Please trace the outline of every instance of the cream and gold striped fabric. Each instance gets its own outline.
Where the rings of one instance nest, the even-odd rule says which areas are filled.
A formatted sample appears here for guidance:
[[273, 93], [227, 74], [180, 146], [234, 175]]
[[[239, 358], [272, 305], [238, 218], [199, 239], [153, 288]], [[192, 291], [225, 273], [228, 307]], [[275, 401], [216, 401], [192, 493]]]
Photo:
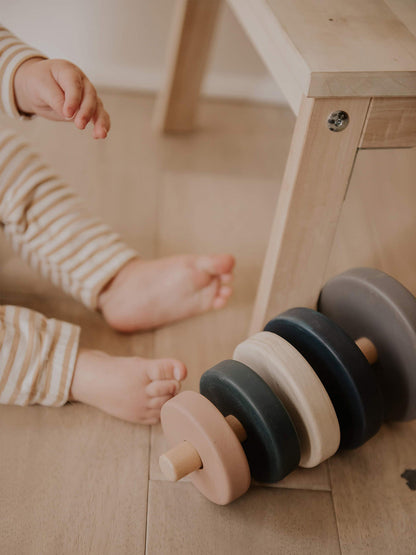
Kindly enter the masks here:
[[21, 405], [38, 404], [53, 406], [60, 406], [67, 401], [78, 349], [79, 327], [53, 319], [48, 319], [36, 312], [22, 307], [10, 306], [1, 306], [0, 311], [0, 403]]
[[17, 253], [34, 268], [69, 294], [83, 302], [89, 308], [96, 309], [98, 295], [103, 286], [108, 282], [127, 261], [138, 254], [129, 248], [121, 241], [120, 237], [98, 219], [89, 217], [84, 204], [74, 191], [59, 178], [40, 158], [21, 137], [7, 130], [0, 130], [0, 220], [6, 234]]
[[0, 25], [0, 111], [13, 117], [17, 117], [21, 116], [15, 102], [13, 84], [15, 72], [22, 63], [27, 60], [34, 57], [41, 57], [45, 58], [45, 56], [37, 50], [28, 46], [15, 36], [8, 30]]
[[[36, 270], [91, 309], [96, 309], [98, 296], [101, 290], [130, 259], [137, 257], [137, 252], [125, 245], [117, 234], [96, 218], [91, 218], [79, 197], [51, 170], [22, 138], [7, 129], [0, 129], [0, 222], [15, 251]], [[52, 406], [60, 406], [67, 401], [78, 349], [79, 328], [74, 325], [47, 318], [38, 313], [22, 307], [4, 306], [0, 308], [0, 403], [24, 405], [37, 403]], [[18, 66], [29, 58], [41, 56], [39, 52], [28, 47], [4, 28], [0, 26], [0, 111], [15, 117], [20, 117], [14, 98], [13, 79]]]

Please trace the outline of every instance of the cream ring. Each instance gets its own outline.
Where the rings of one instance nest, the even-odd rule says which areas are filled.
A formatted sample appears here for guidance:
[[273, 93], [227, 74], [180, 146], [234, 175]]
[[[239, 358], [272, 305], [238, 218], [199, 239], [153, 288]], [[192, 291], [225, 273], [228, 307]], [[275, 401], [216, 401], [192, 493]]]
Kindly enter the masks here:
[[300, 466], [308, 468], [316, 466], [333, 455], [337, 451], [340, 441], [340, 429], [337, 417], [331, 401], [324, 387], [312, 368], [306, 360], [292, 345], [282, 338], [270, 332], [259, 332], [238, 345], [234, 352], [233, 358], [247, 365], [263, 379], [281, 400], [293, 421], [299, 437], [301, 450]]

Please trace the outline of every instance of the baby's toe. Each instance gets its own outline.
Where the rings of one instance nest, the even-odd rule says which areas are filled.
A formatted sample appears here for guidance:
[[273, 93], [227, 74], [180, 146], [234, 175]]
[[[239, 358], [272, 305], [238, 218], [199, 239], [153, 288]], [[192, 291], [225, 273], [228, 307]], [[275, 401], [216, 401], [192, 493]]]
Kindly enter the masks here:
[[149, 379], [153, 381], [160, 380], [172, 380], [181, 381], [186, 378], [187, 372], [186, 367], [181, 361], [170, 359], [160, 359], [152, 361], [152, 362], [147, 369], [147, 375]]
[[233, 279], [233, 274], [231, 273], [227, 273], [219, 276], [221, 285], [229, 284], [232, 283]]
[[213, 301], [213, 308], [215, 309], [219, 309], [224, 307], [232, 293], [232, 291], [231, 287], [227, 286], [221, 286], [218, 291], [216, 296]]
[[232, 292], [232, 288], [230, 286], [224, 285], [225, 286], [221, 286], [218, 291], [217, 296], [218, 297], [222, 298], [227, 299], [231, 296]]
[[198, 258], [197, 264], [198, 268], [207, 272], [212, 275], [228, 274], [231, 273], [235, 263], [235, 260], [233, 256], [229, 254], [220, 254], [218, 255], [202, 256]]
[[216, 298], [213, 302], [213, 308], [216, 309], [221, 309], [225, 307], [227, 303], [227, 299], [226, 299], [219, 297], [220, 298]]
[[164, 395], [166, 396], [157, 397], [153, 397], [149, 400], [147, 404], [148, 408], [155, 409], [161, 409], [163, 405], [173, 397], [173, 395]]
[[179, 382], [175, 380], [155, 380], [146, 386], [146, 394], [150, 397], [155, 398], [168, 396], [171, 397], [179, 392], [180, 386]]
[[157, 424], [160, 420], [160, 409], [152, 409], [147, 412], [145, 419], [144, 417], [141, 422], [142, 424], [151, 425]]

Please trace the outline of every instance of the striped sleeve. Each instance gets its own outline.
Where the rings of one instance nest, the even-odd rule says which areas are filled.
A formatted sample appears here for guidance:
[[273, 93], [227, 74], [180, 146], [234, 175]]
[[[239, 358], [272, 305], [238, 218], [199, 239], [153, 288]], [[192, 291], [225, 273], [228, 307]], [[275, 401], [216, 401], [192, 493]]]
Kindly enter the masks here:
[[67, 402], [72, 381], [77, 355], [80, 330], [78, 326], [52, 319], [48, 319], [39, 313], [22, 307], [6, 305], [0, 307], [0, 404], [26, 405], [39, 404], [49, 406], [61, 406]]
[[21, 64], [31, 58], [38, 57], [47, 58], [37, 50], [28, 46], [4, 27], [0, 25], [0, 112], [5, 113], [12, 117], [24, 117], [17, 108], [13, 85], [15, 73]]
[[0, 135], [0, 219], [7, 237], [15, 250], [28, 264], [65, 291], [91, 309], [97, 309], [99, 293], [128, 261], [138, 256], [137, 252], [126, 245], [116, 233], [98, 219], [89, 216], [84, 205], [76, 193], [59, 178], [20, 137], [13, 132], [1, 130]]

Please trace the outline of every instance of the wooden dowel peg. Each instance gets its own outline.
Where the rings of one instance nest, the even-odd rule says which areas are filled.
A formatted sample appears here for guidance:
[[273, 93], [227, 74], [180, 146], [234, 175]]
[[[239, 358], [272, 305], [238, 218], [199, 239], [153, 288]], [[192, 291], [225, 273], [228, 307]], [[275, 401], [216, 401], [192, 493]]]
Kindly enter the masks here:
[[[159, 461], [159, 465], [164, 476], [170, 481], [177, 481], [189, 474], [203, 467], [203, 463], [197, 450], [188, 441], [184, 441], [160, 456]], [[246, 431], [239, 420], [232, 415], [228, 415], [225, 419], [241, 443], [247, 439]]]
[[202, 461], [196, 449], [187, 441], [183, 441], [159, 457], [159, 464], [162, 472], [169, 481], [177, 481], [181, 479], [185, 476], [201, 468], [202, 466]]
[[245, 430], [241, 423], [240, 422], [236, 417], [232, 415], [227, 415], [226, 419], [228, 423], [239, 440], [241, 442], [245, 441], [247, 439], [247, 435]]
[[363, 337], [356, 340], [356, 344], [364, 355], [368, 361], [370, 365], [374, 364], [378, 359], [378, 354], [377, 349], [371, 340], [367, 338]]

